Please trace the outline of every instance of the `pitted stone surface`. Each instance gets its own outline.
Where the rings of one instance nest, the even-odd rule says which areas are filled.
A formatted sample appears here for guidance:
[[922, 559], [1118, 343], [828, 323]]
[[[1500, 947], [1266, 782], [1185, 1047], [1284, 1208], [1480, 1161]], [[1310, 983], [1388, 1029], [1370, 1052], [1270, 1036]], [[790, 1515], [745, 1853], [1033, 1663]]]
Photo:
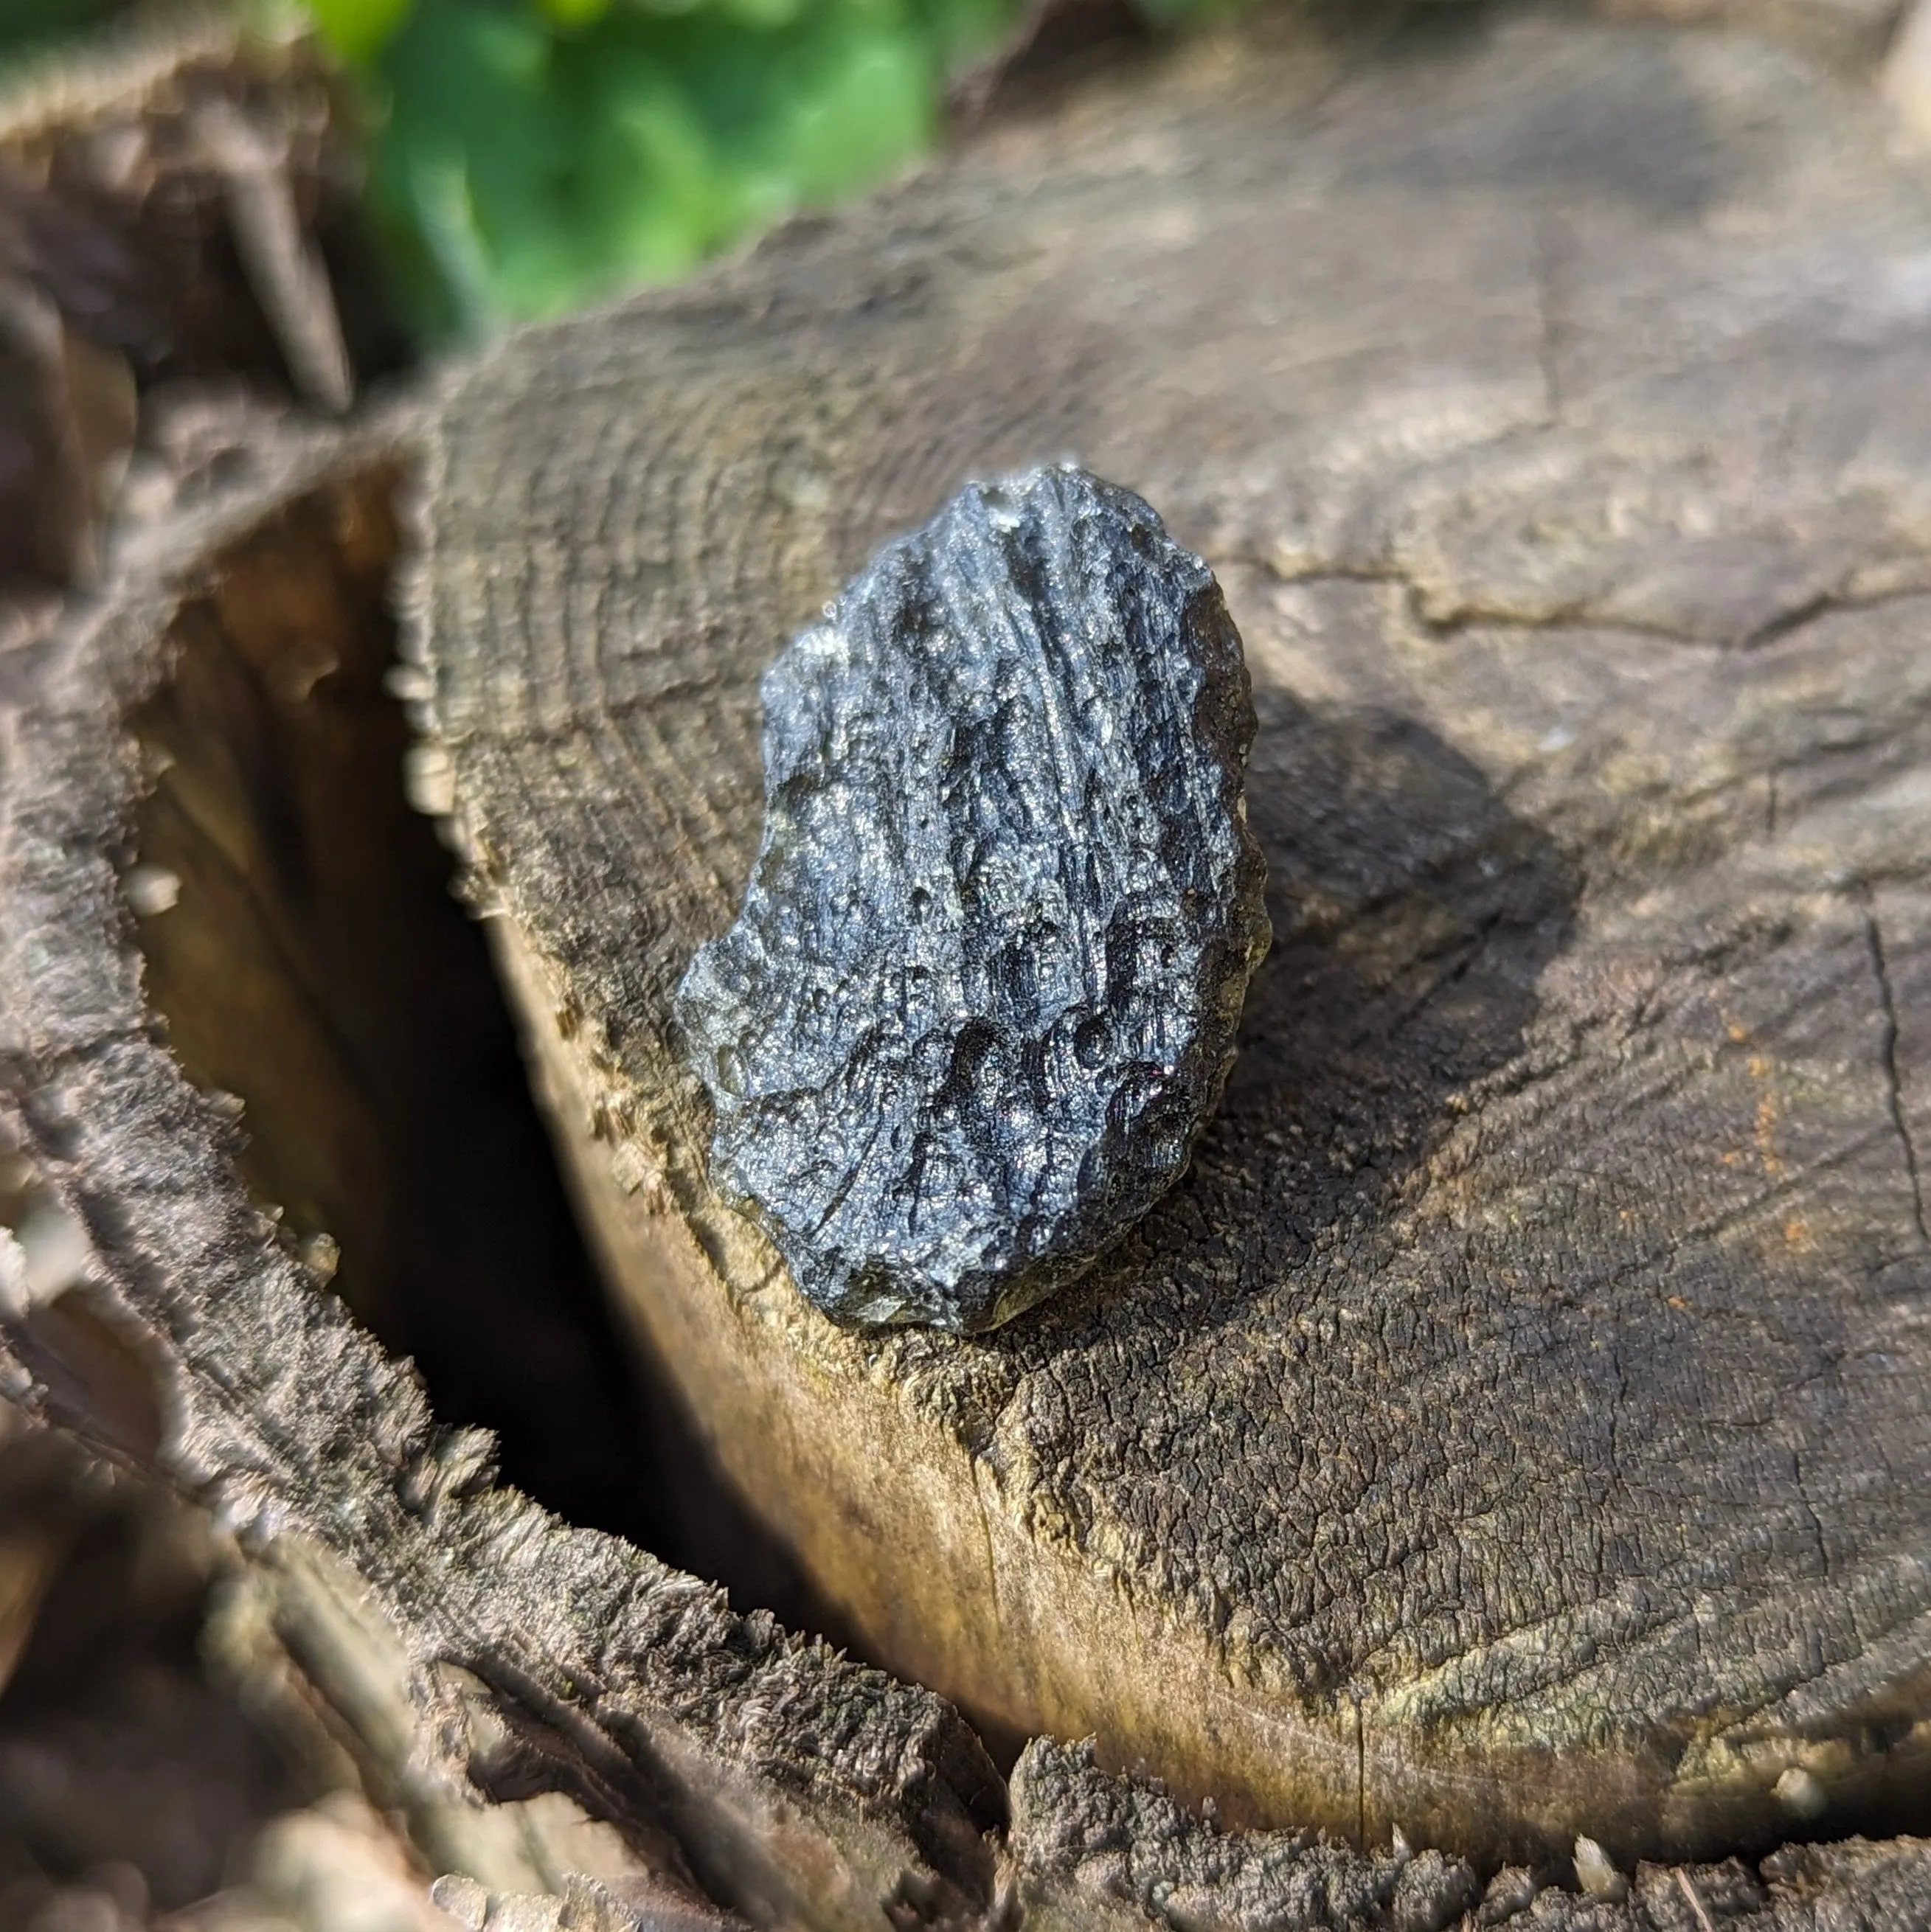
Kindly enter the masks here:
[[1006, 1319], [1082, 1272], [1174, 1184], [1225, 1080], [1248, 979], [1268, 944], [1262, 858], [1245, 819], [1242, 770], [1256, 726], [1240, 640], [1209, 570], [1134, 495], [1068, 465], [966, 488], [922, 530], [888, 544], [763, 679], [765, 817], [761, 848], [737, 926], [696, 956], [680, 988], [680, 1019], [716, 1111], [711, 1178], [767, 1226], [805, 1294], [834, 1319], [981, 1330]]

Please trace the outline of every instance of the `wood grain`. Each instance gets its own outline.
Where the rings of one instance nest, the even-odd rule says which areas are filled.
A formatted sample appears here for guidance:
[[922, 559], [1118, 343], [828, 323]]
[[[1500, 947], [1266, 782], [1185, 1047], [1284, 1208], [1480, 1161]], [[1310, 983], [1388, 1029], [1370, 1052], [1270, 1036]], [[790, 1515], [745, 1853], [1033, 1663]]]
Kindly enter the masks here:
[[[1931, 734], [1924, 183], [1892, 164], [1861, 96], [1763, 44], [1530, 16], [1394, 45], [1341, 80], [1305, 35], [1222, 40], [996, 130], [956, 162], [847, 216], [802, 224], [694, 287], [514, 338], [451, 381], [433, 428], [413, 628], [435, 681], [423, 802], [452, 813], [618, 1293], [726, 1471], [879, 1656], [1008, 1733], [1080, 1737], [1239, 1818], [1533, 1858], [1587, 1831], [1618, 1856], [1718, 1854], [1774, 1839], [1801, 1789], [1840, 1826], [1893, 1814], [1923, 1788], [1931, 1624], [1924, 1003], [1931, 980], [1922, 806]], [[1276, 947], [1256, 982], [1228, 1097], [1185, 1182], [1086, 1288], [989, 1340], [845, 1335], [805, 1308], [759, 1239], [705, 1189], [706, 1114], [668, 1026], [669, 993], [693, 950], [733, 916], [759, 824], [756, 675], [883, 536], [922, 520], [964, 477], [1067, 454], [1144, 494], [1217, 569], [1246, 638], [1262, 718], [1249, 800], [1270, 863]]]
[[[175, 522], [98, 607], [79, 607], [5, 697], [6, 783], [0, 790], [1, 1138], [32, 1166], [35, 1188], [86, 1231], [86, 1258], [59, 1298], [6, 1310], [3, 1391], [120, 1457], [156, 1468], [197, 1498], [265, 1574], [275, 1634], [306, 1699], [446, 1869], [489, 1835], [460, 1822], [483, 1796], [567, 1791], [645, 1846], [677, 1844], [687, 1872], [764, 1923], [884, 1927], [907, 1888], [920, 1917], [967, 1916], [989, 1903], [1004, 1789], [975, 1737], [940, 1700], [729, 1606], [721, 1592], [613, 1536], [569, 1527], [494, 1478], [491, 1438], [435, 1420], [412, 1366], [386, 1357], [309, 1258], [306, 1214], [343, 1199], [369, 1093], [341, 1086], [326, 1035], [275, 1006], [261, 928], [284, 928], [311, 903], [289, 880], [290, 822], [245, 802], [278, 796], [263, 765], [302, 734], [263, 734], [262, 713], [313, 674], [317, 640], [336, 644], [392, 556], [395, 492], [414, 435], [408, 416], [367, 424], [353, 436], [261, 448], [258, 487]], [[143, 956], [125, 889], [142, 796], [155, 785], [158, 718], [191, 776], [150, 823], [200, 904], [199, 935]], [[247, 1120], [259, 1143], [245, 1161], [233, 1094], [192, 1084], [146, 990], [198, 964], [230, 975], [233, 1037], [221, 1040], [204, 989], [183, 1028], [200, 1072], [269, 1092]], [[362, 1265], [385, 1264], [380, 1222], [347, 1227]], [[254, 704], [207, 702], [212, 665], [248, 690]], [[341, 799], [337, 829], [351, 847], [364, 805]], [[287, 1189], [296, 1226], [248, 1184]], [[375, 862], [374, 853], [343, 850], [324, 868]], [[226, 885], [208, 847], [235, 860]], [[306, 729], [340, 746], [326, 718]]]

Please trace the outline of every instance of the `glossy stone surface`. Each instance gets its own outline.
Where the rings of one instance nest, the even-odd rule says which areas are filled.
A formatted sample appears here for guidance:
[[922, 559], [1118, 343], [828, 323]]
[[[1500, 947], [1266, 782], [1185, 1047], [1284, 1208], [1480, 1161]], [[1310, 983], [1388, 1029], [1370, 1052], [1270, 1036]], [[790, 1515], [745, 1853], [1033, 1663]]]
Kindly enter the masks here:
[[737, 925], [697, 954], [679, 990], [679, 1019], [716, 1109], [712, 1181], [768, 1228], [804, 1294], [835, 1320], [920, 1322], [966, 1332], [995, 1325], [1081, 1273], [1173, 1185], [1224, 1084], [1248, 979], [1268, 945], [1262, 857], [1245, 822], [1242, 779], [1256, 724], [1240, 640], [1211, 574], [1138, 496], [1063, 466], [964, 489], [923, 530], [886, 545], [830, 610], [782, 652], [763, 679], [765, 816], [761, 847]]

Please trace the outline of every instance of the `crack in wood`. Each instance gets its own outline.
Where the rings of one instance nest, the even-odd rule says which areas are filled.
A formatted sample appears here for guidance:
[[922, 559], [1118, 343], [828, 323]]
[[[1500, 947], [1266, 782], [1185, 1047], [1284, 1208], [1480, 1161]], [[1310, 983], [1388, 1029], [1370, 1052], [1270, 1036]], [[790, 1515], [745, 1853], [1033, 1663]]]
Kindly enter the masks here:
[[1878, 1053], [1885, 1079], [1889, 1115], [1902, 1147], [1911, 1186], [1914, 1222], [1921, 1244], [1931, 1249], [1931, 1225], [1928, 1225], [1922, 1178], [1917, 1149], [1903, 1099], [1902, 1079], [1898, 1058], [1899, 1022], [1882, 934], [1869, 887], [1863, 888], [1866, 938], [1879, 996], [1883, 1025]]

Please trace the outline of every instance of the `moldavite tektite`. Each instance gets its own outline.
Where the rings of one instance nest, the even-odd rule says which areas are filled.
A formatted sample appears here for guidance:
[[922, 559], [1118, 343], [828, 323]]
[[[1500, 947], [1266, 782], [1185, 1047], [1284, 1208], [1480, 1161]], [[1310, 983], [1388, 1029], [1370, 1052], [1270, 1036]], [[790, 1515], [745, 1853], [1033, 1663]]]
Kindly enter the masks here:
[[1256, 728], [1241, 642], [1211, 573], [1136, 496], [1068, 465], [964, 488], [923, 530], [887, 544], [828, 611], [779, 655], [762, 680], [765, 817], [761, 847], [737, 925], [697, 954], [679, 989], [680, 1020], [716, 1112], [710, 1177], [768, 1228], [806, 1296], [834, 1319], [854, 1323], [917, 1322], [966, 1332], [996, 1325], [1081, 1273], [1173, 1186], [1224, 1084], [1248, 979], [1269, 944], [1263, 860], [1244, 814], [1243, 766]]

